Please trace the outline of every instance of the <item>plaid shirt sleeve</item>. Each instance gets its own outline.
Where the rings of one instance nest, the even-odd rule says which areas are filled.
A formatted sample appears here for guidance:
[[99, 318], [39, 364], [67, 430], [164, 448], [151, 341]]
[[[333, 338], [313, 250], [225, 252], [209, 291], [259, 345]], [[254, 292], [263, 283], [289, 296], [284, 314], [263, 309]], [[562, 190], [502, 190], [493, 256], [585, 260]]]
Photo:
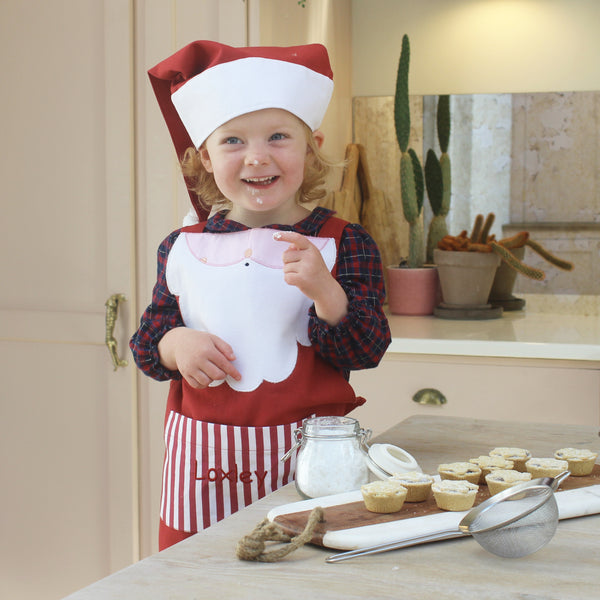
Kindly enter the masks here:
[[346, 292], [349, 302], [348, 313], [336, 326], [331, 326], [317, 317], [314, 306], [310, 310], [309, 333], [312, 344], [323, 358], [341, 370], [347, 375], [349, 371], [375, 367], [379, 363], [391, 341], [391, 336], [388, 322], [383, 310], [385, 295], [385, 287], [380, 254], [374, 241], [360, 225], [352, 224], [345, 227], [338, 253], [337, 271], [336, 278]]
[[142, 315], [139, 328], [130, 341], [130, 346], [135, 362], [142, 372], [155, 379], [161, 381], [172, 379], [181, 379], [179, 371], [171, 371], [161, 365], [158, 352], [158, 343], [166, 332], [176, 327], [184, 325], [176, 297], [169, 293], [166, 282], [166, 264], [169, 253], [179, 234], [179, 230], [169, 235], [159, 246], [158, 253], [157, 280], [153, 290], [151, 303]]

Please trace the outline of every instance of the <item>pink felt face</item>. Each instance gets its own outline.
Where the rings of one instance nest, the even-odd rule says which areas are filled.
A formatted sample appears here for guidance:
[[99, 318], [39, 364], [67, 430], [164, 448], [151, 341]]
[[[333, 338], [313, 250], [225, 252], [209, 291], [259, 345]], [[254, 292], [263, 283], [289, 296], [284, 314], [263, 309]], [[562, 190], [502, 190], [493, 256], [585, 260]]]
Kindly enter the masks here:
[[[273, 239], [274, 230], [266, 229], [249, 229], [249, 230], [228, 234], [228, 245], [222, 245], [222, 234], [204, 233], [200, 235], [196, 234], [187, 234], [186, 239], [188, 247], [195, 258], [205, 264], [213, 266], [229, 266], [245, 260], [250, 260], [270, 268], [283, 269], [282, 254], [287, 248], [287, 244]], [[326, 238], [310, 237], [309, 240], [322, 252], [330, 240]]]

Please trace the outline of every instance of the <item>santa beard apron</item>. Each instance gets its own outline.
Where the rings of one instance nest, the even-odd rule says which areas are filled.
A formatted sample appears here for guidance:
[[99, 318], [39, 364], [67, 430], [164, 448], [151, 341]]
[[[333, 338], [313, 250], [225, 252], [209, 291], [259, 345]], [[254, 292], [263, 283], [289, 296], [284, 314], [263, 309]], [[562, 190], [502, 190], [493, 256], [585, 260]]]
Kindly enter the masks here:
[[[242, 375], [240, 382], [229, 378], [214, 382], [208, 389], [194, 389], [183, 380], [172, 380], [167, 406], [165, 433], [166, 448], [160, 518], [169, 527], [180, 532], [194, 532], [205, 528], [293, 480], [295, 468], [295, 455], [284, 464], [279, 460], [291, 446], [293, 431], [301, 425], [302, 419], [312, 415], [344, 415], [365, 401], [357, 398], [344, 376], [315, 352], [308, 337], [309, 309], [313, 302], [297, 288], [284, 282], [282, 256], [287, 244], [273, 240], [275, 230], [262, 228], [230, 233], [202, 233], [204, 223], [183, 230], [169, 254], [166, 275], [169, 291], [177, 297], [185, 326], [217, 335], [231, 345], [236, 356], [235, 366]], [[344, 222], [331, 217], [319, 235], [333, 234], [336, 238], [322, 237], [308, 238], [319, 250], [328, 268], [334, 269], [336, 252]]]

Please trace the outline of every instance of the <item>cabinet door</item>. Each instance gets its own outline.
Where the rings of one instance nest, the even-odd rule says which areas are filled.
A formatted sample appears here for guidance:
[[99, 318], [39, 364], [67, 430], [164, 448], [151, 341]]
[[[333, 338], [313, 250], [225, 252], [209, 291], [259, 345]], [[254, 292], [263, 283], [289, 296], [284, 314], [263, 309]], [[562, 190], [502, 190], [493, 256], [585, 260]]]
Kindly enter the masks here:
[[133, 562], [137, 557], [137, 476], [134, 462], [136, 401], [132, 365], [114, 371], [105, 344], [105, 302], [111, 294], [122, 293], [126, 296], [114, 332], [120, 353], [126, 355], [134, 296], [132, 205], [132, 3], [120, 0], [57, 0], [31, 3], [18, 0], [0, 1], [0, 63], [5, 83], [2, 104], [3, 159], [0, 163], [3, 196], [0, 229], [2, 244], [0, 315], [0, 418], [4, 428], [0, 438], [2, 494], [0, 498], [0, 598], [40, 599], [61, 597]]

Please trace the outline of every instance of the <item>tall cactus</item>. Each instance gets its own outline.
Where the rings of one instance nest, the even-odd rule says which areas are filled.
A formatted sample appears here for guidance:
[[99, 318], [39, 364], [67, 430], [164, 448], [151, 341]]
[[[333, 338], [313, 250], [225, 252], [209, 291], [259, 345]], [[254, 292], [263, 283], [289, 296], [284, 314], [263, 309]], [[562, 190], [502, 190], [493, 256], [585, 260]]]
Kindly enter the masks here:
[[401, 154], [400, 168], [402, 204], [404, 216], [409, 225], [409, 249], [408, 266], [412, 268], [421, 267], [425, 260], [424, 235], [422, 216], [423, 196], [424, 191], [423, 174], [420, 162], [414, 150], [408, 148], [410, 135], [410, 109], [408, 89], [408, 81], [410, 57], [410, 46], [408, 37], [405, 33], [402, 39], [402, 47], [398, 67], [394, 108], [394, 118], [396, 135]]
[[[411, 125], [408, 86], [410, 55], [409, 37], [404, 33], [398, 67], [394, 109], [394, 120], [397, 139], [401, 154], [401, 162], [400, 167], [402, 204], [404, 216], [409, 224], [409, 267], [421, 267], [426, 260], [433, 263], [433, 250], [444, 236], [448, 234], [446, 219], [450, 207], [451, 181], [450, 159], [448, 153], [450, 130], [450, 104], [448, 95], [439, 96], [437, 110], [437, 132], [441, 152], [439, 160], [433, 150], [428, 150], [424, 173], [417, 155], [409, 146], [410, 130]], [[425, 181], [427, 188], [427, 192], [434, 215], [430, 224], [425, 248], [422, 212]]]
[[433, 251], [441, 239], [448, 234], [446, 218], [450, 208], [451, 184], [451, 166], [448, 151], [450, 132], [450, 100], [448, 95], [440, 95], [438, 99], [437, 112], [437, 132], [441, 153], [439, 159], [433, 150], [428, 150], [425, 168], [425, 175], [428, 196], [433, 213], [433, 217], [429, 227], [427, 243], [427, 262], [433, 262]]
[[433, 262], [433, 249], [436, 249], [438, 241], [448, 234], [445, 216], [443, 213], [444, 199], [444, 187], [442, 166], [433, 149], [429, 149], [427, 153], [425, 165], [425, 177], [427, 192], [433, 215], [429, 228], [427, 242], [427, 261]]

